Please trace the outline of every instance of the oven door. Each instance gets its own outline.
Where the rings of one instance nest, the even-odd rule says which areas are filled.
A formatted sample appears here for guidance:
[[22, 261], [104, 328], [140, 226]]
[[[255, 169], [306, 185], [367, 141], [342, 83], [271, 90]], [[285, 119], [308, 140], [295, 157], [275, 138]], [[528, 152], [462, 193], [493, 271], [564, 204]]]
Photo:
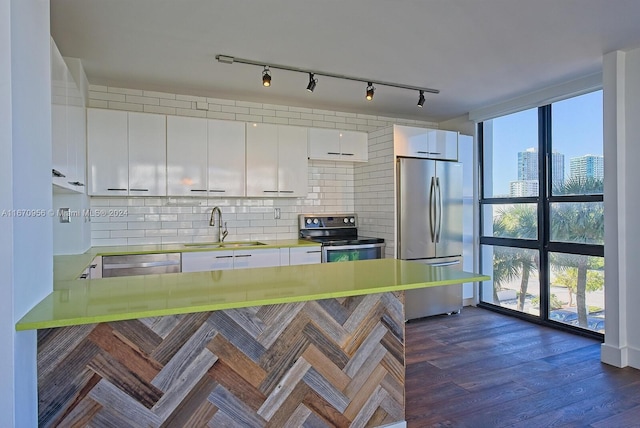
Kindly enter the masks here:
[[379, 244], [374, 244], [352, 245], [340, 246], [322, 245], [322, 262], [337, 262], [352, 261], [384, 258], [384, 250], [385, 246], [384, 242]]

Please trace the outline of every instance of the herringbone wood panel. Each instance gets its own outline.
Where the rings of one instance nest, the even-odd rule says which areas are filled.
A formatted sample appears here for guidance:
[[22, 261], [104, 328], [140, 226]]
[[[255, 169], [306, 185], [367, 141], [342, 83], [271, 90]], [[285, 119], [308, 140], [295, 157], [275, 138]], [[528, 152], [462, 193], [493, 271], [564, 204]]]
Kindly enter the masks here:
[[172, 426], [181, 427], [320, 427], [324, 426], [355, 427], [377, 426], [404, 420], [404, 322], [402, 293], [385, 293], [365, 296], [257, 307], [42, 330], [38, 334], [39, 421], [41, 426], [148, 427]]

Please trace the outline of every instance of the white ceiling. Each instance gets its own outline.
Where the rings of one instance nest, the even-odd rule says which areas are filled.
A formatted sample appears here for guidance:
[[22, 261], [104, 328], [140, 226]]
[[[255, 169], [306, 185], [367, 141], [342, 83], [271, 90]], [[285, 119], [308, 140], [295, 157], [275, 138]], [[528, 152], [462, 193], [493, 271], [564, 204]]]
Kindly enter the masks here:
[[[90, 83], [152, 90], [397, 117], [441, 121], [460, 116], [472, 110], [600, 71], [604, 52], [640, 47], [640, 0], [256, 0], [51, 0], [51, 33], [63, 55], [82, 59]], [[364, 100], [365, 84], [321, 77], [314, 93], [306, 91], [308, 75], [273, 69], [271, 88], [261, 86], [261, 67], [216, 62], [217, 53], [300, 68], [439, 89], [440, 95], [426, 94], [425, 109], [416, 108], [418, 93], [408, 90], [378, 86], [372, 103]]]

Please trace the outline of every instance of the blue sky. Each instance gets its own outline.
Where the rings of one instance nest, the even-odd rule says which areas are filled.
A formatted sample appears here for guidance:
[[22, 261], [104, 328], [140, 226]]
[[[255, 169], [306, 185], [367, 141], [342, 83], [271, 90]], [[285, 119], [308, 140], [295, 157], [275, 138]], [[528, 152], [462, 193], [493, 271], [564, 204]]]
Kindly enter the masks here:
[[[565, 175], [569, 175], [569, 162], [571, 158], [587, 154], [602, 155], [603, 151], [602, 96], [602, 90], [552, 104], [552, 139], [553, 149], [565, 154]], [[537, 130], [538, 114], [536, 108], [499, 118], [493, 120], [494, 162], [494, 195], [505, 195], [509, 193], [509, 182], [517, 179], [517, 153], [531, 147], [537, 147], [538, 141]]]

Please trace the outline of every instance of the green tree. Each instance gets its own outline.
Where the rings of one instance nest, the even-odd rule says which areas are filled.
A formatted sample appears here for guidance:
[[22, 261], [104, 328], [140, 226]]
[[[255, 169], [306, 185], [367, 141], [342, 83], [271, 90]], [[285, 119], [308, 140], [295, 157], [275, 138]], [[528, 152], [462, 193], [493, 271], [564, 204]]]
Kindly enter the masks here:
[[[517, 309], [523, 311], [531, 271], [535, 271], [538, 266], [538, 253], [531, 250], [509, 247], [495, 247], [494, 252], [494, 284], [501, 288], [503, 283], [520, 277], [520, 290], [518, 297]], [[518, 204], [499, 210], [493, 221], [493, 235], [499, 237], [529, 239], [537, 239], [537, 213], [536, 208], [530, 205]], [[498, 287], [494, 286], [494, 301], [498, 301], [497, 296]]]
[[[594, 244], [603, 244], [604, 238], [604, 215], [602, 203], [580, 203], [559, 203], [552, 207], [551, 239], [555, 241]], [[586, 292], [602, 289], [604, 285], [604, 278], [602, 272], [594, 276], [589, 286], [588, 274], [589, 270], [597, 270], [602, 263], [593, 261], [595, 258], [582, 255], [558, 254], [555, 258], [555, 266], [561, 270], [575, 269], [575, 293], [579, 325], [586, 328], [588, 311], [586, 303]], [[585, 179], [570, 179], [554, 189], [554, 195], [601, 194], [603, 189], [603, 180], [591, 178]], [[574, 274], [568, 274], [567, 280]]]

